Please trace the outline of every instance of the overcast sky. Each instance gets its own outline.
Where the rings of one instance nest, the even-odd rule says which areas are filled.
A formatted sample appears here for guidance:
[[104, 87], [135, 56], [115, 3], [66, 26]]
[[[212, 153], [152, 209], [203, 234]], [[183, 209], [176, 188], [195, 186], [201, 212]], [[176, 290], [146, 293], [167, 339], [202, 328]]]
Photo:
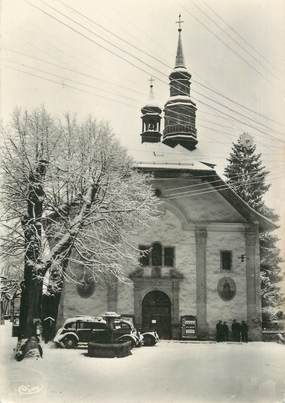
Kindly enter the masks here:
[[182, 34], [184, 52], [187, 66], [192, 76], [192, 96], [198, 107], [197, 117], [198, 147], [210, 156], [209, 160], [217, 162], [217, 172], [222, 173], [232, 143], [244, 130], [252, 135], [267, 167], [271, 172], [269, 179], [272, 185], [266, 201], [281, 214], [282, 225], [285, 229], [285, 171], [285, 119], [284, 115], [285, 93], [284, 72], [285, 68], [285, 2], [280, 0], [113, 0], [106, 1], [96, 0], [39, 0], [2, 0], [2, 72], [1, 111], [3, 120], [8, 121], [12, 111], [17, 106], [30, 109], [43, 103], [51, 114], [60, 115], [67, 111], [77, 113], [81, 119], [91, 114], [100, 119], [108, 120], [123, 144], [131, 151], [140, 147], [140, 132], [141, 128], [140, 109], [148, 97], [149, 78], [152, 74], [155, 78], [154, 89], [157, 100], [163, 106], [169, 96], [168, 76], [174, 65], [177, 42], [177, 19], [180, 12], [184, 21]]

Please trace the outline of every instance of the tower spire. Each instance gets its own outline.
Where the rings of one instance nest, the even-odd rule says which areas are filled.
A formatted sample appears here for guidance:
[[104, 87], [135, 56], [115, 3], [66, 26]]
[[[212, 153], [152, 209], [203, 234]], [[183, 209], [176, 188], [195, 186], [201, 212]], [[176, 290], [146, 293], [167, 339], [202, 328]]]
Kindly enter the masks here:
[[150, 83], [150, 87], [149, 100], [154, 100], [153, 85], [154, 81], [155, 81], [153, 77], [150, 77], [149, 81]]
[[184, 58], [182, 43], [181, 32], [182, 30], [181, 25], [185, 22], [181, 20], [181, 14], [179, 14], [179, 18], [176, 22], [178, 25], [178, 41], [176, 57], [175, 64], [175, 68], [179, 68], [181, 67], [186, 68]]
[[177, 22], [178, 26], [178, 42], [175, 65], [174, 70], [169, 74], [170, 84], [170, 97], [165, 105], [164, 112], [164, 118], [163, 143], [171, 147], [174, 147], [179, 144], [188, 149], [188, 150], [192, 150], [196, 148], [197, 140], [197, 134], [195, 121], [196, 119], [196, 104], [191, 100], [190, 93], [191, 75], [187, 70], [185, 64], [182, 46], [181, 32], [182, 30], [181, 26], [183, 22], [180, 14]]

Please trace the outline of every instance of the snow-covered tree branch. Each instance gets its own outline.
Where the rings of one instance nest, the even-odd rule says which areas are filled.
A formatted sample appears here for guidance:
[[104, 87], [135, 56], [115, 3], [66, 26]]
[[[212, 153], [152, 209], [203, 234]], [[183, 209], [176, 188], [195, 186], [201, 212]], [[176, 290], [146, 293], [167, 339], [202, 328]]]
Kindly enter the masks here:
[[[32, 321], [41, 314], [41, 297], [44, 278], [48, 280], [48, 286], [44, 287], [52, 295], [60, 293], [64, 279], [77, 282], [82, 280], [82, 275], [78, 275], [78, 269], [93, 276], [96, 280], [115, 276], [123, 280], [125, 265], [136, 265], [138, 251], [132, 240], [132, 235], [139, 225], [141, 230], [150, 225], [158, 214], [158, 201], [153, 193], [149, 178], [133, 169], [132, 164], [125, 151], [118, 143], [108, 125], [89, 118], [81, 123], [67, 113], [62, 120], [53, 118], [43, 108], [30, 112], [15, 111], [11, 127], [4, 129], [5, 144], [2, 151], [2, 165], [1, 217], [0, 224], [2, 228], [0, 241], [1, 245], [0, 253], [4, 258], [20, 253], [24, 267], [24, 286], [21, 294], [26, 296], [25, 307], [21, 306], [25, 318], [22, 331], [25, 336], [32, 334]], [[70, 265], [76, 265], [77, 271], [69, 270]]]

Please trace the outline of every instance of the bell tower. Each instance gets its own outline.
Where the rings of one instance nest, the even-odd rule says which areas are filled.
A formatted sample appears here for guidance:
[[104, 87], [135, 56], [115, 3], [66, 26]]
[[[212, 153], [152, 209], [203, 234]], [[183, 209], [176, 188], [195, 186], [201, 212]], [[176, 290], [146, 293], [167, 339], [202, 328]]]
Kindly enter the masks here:
[[141, 111], [142, 113], [141, 120], [142, 118], [142, 131], [141, 135], [142, 143], [147, 142], [153, 143], [156, 142], [160, 142], [161, 136], [160, 128], [161, 120], [161, 116], [162, 110], [157, 103], [154, 98], [153, 89], [153, 85], [154, 79], [150, 77], [150, 90], [149, 99], [146, 105], [142, 107]]
[[181, 34], [182, 30], [181, 26], [183, 22], [181, 19], [181, 15], [179, 15], [178, 26], [178, 41], [175, 66], [169, 76], [170, 84], [170, 97], [166, 103], [164, 109], [164, 120], [163, 143], [171, 147], [175, 147], [178, 143], [187, 149], [192, 150], [196, 148], [197, 141], [196, 120], [196, 104], [191, 100], [190, 95], [191, 75], [187, 70], [185, 63], [183, 51]]

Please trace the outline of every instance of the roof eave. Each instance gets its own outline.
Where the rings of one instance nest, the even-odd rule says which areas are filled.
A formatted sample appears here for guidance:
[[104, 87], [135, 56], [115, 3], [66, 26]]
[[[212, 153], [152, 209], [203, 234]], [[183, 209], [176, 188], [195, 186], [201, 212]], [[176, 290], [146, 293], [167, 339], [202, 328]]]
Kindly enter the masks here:
[[[251, 207], [250, 207], [248, 203], [243, 200], [234, 190], [221, 179], [215, 172], [216, 177], [212, 183], [212, 179], [209, 181], [226, 200], [230, 202], [245, 219], [250, 222], [259, 224], [259, 229], [261, 232], [272, 231], [278, 228], [278, 226], [270, 220], [261, 214]], [[221, 185], [224, 187], [221, 189]]]

